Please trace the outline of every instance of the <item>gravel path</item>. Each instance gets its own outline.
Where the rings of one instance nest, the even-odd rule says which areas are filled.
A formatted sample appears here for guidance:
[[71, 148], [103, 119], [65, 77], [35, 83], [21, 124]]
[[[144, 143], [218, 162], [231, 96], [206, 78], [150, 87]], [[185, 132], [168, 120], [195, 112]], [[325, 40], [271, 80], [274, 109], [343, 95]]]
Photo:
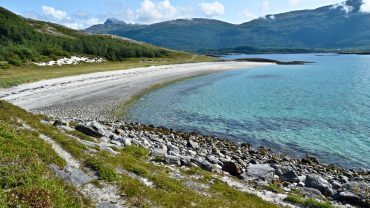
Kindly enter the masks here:
[[156, 84], [163, 82], [214, 72], [244, 68], [248, 68], [265, 65], [264, 63], [236, 62], [210, 62], [208, 63], [200, 63], [173, 65], [157, 66], [116, 71], [95, 73], [68, 77], [46, 80], [28, 84], [24, 84], [13, 88], [0, 90], [0, 98], [8, 101], [23, 108], [32, 112], [41, 113], [61, 117], [77, 117], [91, 119], [101, 118], [110, 119], [111, 113], [122, 103], [131, 97]]

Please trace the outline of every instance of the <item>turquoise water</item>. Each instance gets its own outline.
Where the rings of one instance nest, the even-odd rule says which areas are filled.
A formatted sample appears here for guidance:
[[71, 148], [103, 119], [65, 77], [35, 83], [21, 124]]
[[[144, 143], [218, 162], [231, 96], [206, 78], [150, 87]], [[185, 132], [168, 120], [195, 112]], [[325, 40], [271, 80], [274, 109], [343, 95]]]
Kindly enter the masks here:
[[[296, 55], [253, 55], [241, 57], [261, 57], [282, 60], [297, 60], [314, 61], [316, 64], [293, 66], [265, 66], [252, 69], [243, 69], [218, 73], [194, 78], [176, 83], [152, 92], [141, 98], [128, 112], [128, 118], [134, 121], [181, 130], [192, 131], [228, 138], [240, 142], [248, 142], [256, 146], [264, 146], [269, 147], [278, 152], [282, 152], [297, 156], [301, 156], [307, 153], [315, 156], [322, 162], [340, 165], [347, 168], [370, 168], [370, 56], [341, 55], [294, 54]], [[227, 59], [240, 58], [240, 56], [228, 56]]]

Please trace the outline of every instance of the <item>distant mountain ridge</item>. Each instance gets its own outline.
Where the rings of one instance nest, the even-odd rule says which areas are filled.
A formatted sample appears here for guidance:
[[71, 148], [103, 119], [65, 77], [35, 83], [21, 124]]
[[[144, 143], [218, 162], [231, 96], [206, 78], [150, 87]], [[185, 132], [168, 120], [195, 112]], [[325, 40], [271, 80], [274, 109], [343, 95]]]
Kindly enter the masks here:
[[96, 25], [86, 29], [86, 31], [97, 33], [107, 33], [142, 41], [168, 48], [174, 49], [195, 51], [203, 49], [213, 49], [230, 48], [242, 46], [246, 46], [276, 48], [307, 48], [370, 49], [370, 11], [366, 12], [362, 10], [363, 0], [349, 0], [339, 4], [321, 7], [313, 10], [303, 10], [271, 15], [238, 25], [228, 23], [216, 20], [196, 18], [194, 19], [181, 19], [148, 25], [122, 24], [111, 23], [107, 24]]
[[[56, 24], [28, 19], [19, 16], [9, 11], [4, 8], [0, 7], [0, 68], [8, 67], [11, 65], [21, 66], [27, 63], [54, 60], [61, 58], [73, 56], [87, 56], [100, 57], [112, 61], [121, 61], [130, 58], [144, 58], [169, 57], [176, 56], [183, 53], [173, 51], [136, 41], [111, 35], [99, 35], [73, 30]], [[126, 23], [111, 18], [106, 24], [123, 25]]]

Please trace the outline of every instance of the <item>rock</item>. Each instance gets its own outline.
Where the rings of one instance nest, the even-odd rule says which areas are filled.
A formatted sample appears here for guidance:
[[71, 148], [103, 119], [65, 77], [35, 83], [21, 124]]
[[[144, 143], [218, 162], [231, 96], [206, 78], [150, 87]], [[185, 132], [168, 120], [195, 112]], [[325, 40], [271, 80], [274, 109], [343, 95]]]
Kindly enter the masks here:
[[121, 137], [116, 134], [112, 133], [109, 137], [111, 139], [115, 141], [118, 141], [122, 139]]
[[353, 193], [349, 191], [345, 191], [341, 192], [335, 195], [334, 198], [339, 201], [347, 203], [354, 204], [356, 205], [361, 204], [361, 200], [359, 196], [358, 195]]
[[75, 130], [76, 129], [70, 128], [72, 127], [61, 125], [63, 126], [58, 126], [58, 128], [66, 132], [71, 132]]
[[133, 141], [129, 138], [122, 138], [121, 143], [122, 141], [124, 145], [127, 146], [128, 146], [132, 145], [131, 141]]
[[179, 166], [181, 165], [180, 159], [178, 157], [171, 155], [166, 155], [164, 159], [165, 163], [169, 164], [173, 164]]
[[56, 120], [55, 120], [53, 124], [55, 126], [69, 126], [69, 123], [68, 122], [64, 120], [58, 120], [60, 119]]
[[319, 161], [315, 158], [307, 155], [303, 158], [301, 159], [302, 163], [312, 165], [319, 164]]
[[316, 175], [308, 175], [306, 178], [305, 183], [306, 187], [318, 189], [324, 196], [331, 196], [334, 192], [332, 188], [332, 185], [326, 180], [320, 176]]
[[50, 164], [49, 167], [55, 175], [67, 182], [73, 185], [80, 186], [84, 184], [88, 183], [96, 179], [97, 178], [92, 177], [88, 175], [82, 171], [76, 168], [69, 166], [67, 166], [63, 169], [59, 169], [59, 167], [54, 164]]
[[198, 143], [191, 140], [189, 140], [187, 144], [187, 146], [193, 148], [194, 149], [198, 149], [199, 148], [199, 144]]
[[119, 154], [119, 153], [115, 151], [110, 147], [105, 144], [102, 144], [99, 146], [101, 151], [104, 151], [112, 154], [115, 155]]
[[343, 190], [349, 191], [354, 193], [360, 196], [361, 198], [366, 199], [369, 201], [370, 201], [370, 195], [369, 197], [370, 189], [370, 184], [365, 182], [350, 182], [348, 183], [343, 185]]
[[171, 155], [176, 155], [180, 154], [180, 150], [177, 146], [173, 145], [170, 143], [167, 144], [168, 149], [168, 153]]
[[288, 171], [287, 171], [280, 176], [280, 180], [285, 181], [292, 183], [298, 183], [300, 181], [298, 177], [298, 175], [294, 170], [290, 170]]
[[331, 181], [331, 184], [334, 189], [338, 189], [337, 190], [342, 188], [342, 186], [340, 182], [335, 180]]
[[243, 172], [242, 168], [239, 164], [232, 162], [225, 162], [222, 167], [222, 170], [229, 173], [229, 174], [233, 176], [240, 177], [240, 176]]
[[208, 161], [214, 164], [222, 165], [222, 163], [217, 157], [213, 155], [209, 155], [207, 158]]
[[162, 148], [156, 148], [151, 150], [151, 154], [149, 154], [153, 157], [158, 158], [162, 157], [163, 158], [166, 156], [167, 152]]
[[191, 158], [189, 157], [181, 157], [180, 160], [180, 162], [182, 166], [187, 166], [188, 168], [191, 164]]
[[122, 145], [122, 143], [118, 141], [114, 140], [111, 140], [110, 142], [115, 145], [119, 147], [123, 146]]
[[316, 189], [312, 188], [304, 187], [297, 187], [298, 190], [303, 193], [304, 196], [308, 198], [312, 198], [319, 199], [324, 197], [320, 191]]
[[251, 164], [247, 167], [246, 172], [244, 172], [241, 176], [242, 178], [246, 180], [262, 180], [268, 182], [272, 182], [272, 181], [274, 178], [274, 169], [268, 164]]
[[193, 158], [195, 159], [191, 159], [191, 163], [192, 162], [201, 168], [208, 171], [212, 171], [213, 167], [213, 165], [207, 161], [201, 158]]
[[106, 133], [105, 128], [101, 125], [98, 123], [94, 121], [95, 122], [89, 122], [85, 124], [81, 124], [77, 126], [76, 127], [75, 129], [89, 136], [96, 137], [98, 138], [104, 136]]

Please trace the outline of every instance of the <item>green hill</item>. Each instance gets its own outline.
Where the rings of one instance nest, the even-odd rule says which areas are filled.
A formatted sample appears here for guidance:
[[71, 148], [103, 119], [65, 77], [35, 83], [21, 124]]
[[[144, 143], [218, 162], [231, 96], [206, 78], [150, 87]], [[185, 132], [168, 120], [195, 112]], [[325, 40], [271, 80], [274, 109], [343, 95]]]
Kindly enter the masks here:
[[113, 21], [109, 21], [104, 24], [92, 26], [85, 31], [100, 33], [107, 33], [130, 38], [173, 49], [182, 50], [197, 51], [203, 49], [216, 49], [233, 48], [241, 46], [251, 46], [259, 48], [297, 48], [301, 49], [310, 48], [343, 49], [370, 49], [370, 13], [361, 10], [362, 0], [348, 0], [341, 4], [322, 7], [312, 10], [303, 10], [271, 15], [238, 25], [214, 20], [205, 19], [177, 20], [148, 25], [142, 25], [122, 24], [122, 22]]
[[136, 58], [145, 57], [149, 58], [160, 57], [169, 57], [180, 54], [179, 53], [147, 44], [109, 35], [94, 35], [74, 30], [55, 24], [27, 19], [19, 16], [1, 7], [0, 8], [0, 65], [10, 64], [19, 66], [28, 62], [45, 61], [73, 55], [98, 56], [113, 61], [121, 61], [128, 58]]

